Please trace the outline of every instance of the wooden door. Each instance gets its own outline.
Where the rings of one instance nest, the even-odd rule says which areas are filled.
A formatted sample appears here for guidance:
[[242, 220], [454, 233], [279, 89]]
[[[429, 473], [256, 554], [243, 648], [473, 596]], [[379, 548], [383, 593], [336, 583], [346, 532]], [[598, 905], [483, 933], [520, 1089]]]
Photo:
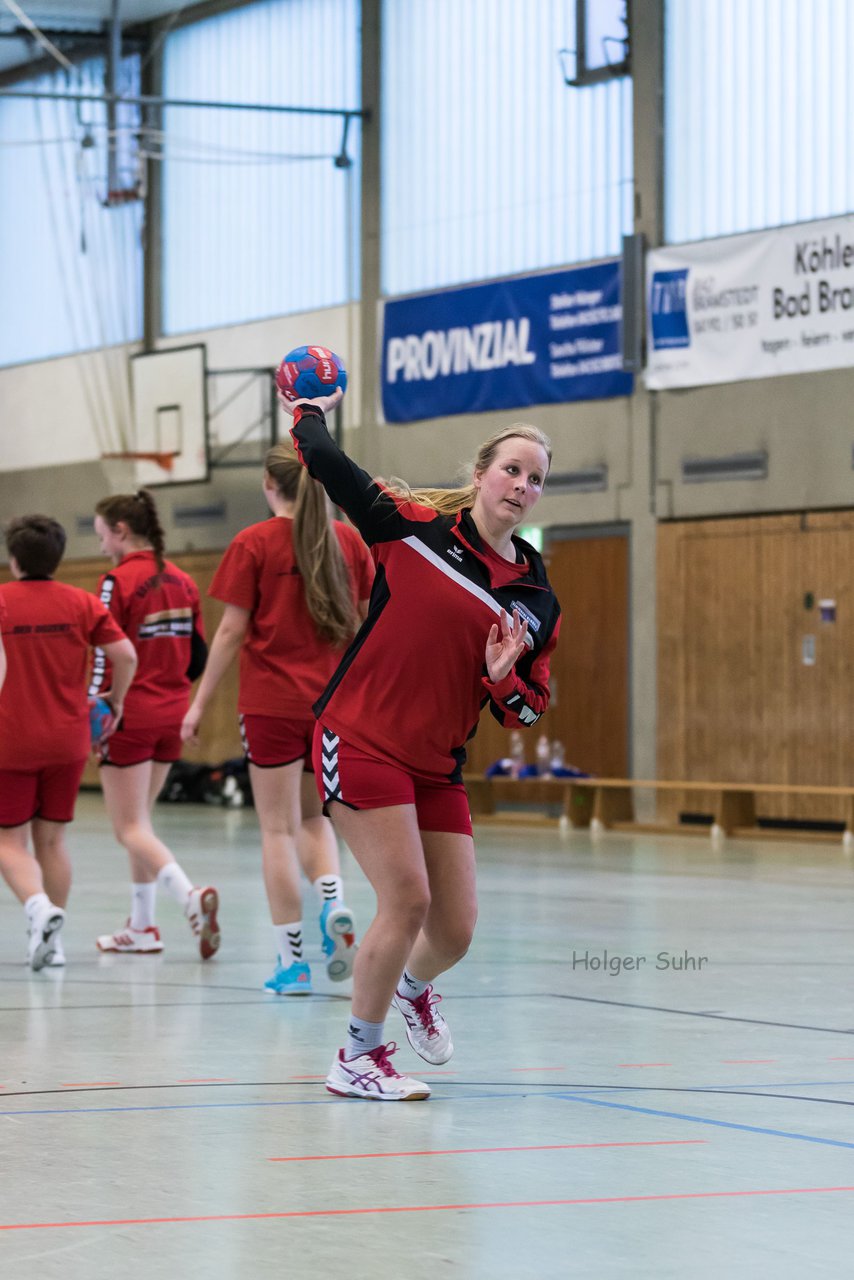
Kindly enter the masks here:
[[[533, 762], [536, 742], [542, 732], [565, 745], [566, 761], [589, 773], [605, 776], [625, 776], [628, 768], [628, 669], [629, 577], [628, 538], [624, 532], [607, 533], [552, 539], [545, 555], [550, 580], [562, 607], [561, 634], [551, 662], [552, 701], [549, 710], [525, 736], [527, 761]], [[509, 733], [497, 724], [487, 708], [482, 715], [478, 735], [469, 747], [469, 770], [481, 773], [489, 764], [509, 753]]]

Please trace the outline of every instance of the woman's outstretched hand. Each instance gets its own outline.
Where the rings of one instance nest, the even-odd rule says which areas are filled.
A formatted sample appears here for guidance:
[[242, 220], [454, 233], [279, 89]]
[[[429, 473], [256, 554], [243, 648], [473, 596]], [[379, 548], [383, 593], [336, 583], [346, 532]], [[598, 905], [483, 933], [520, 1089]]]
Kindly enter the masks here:
[[280, 405], [288, 415], [292, 416], [297, 406], [305, 404], [317, 405], [325, 414], [337, 407], [343, 397], [343, 391], [339, 387], [330, 395], [311, 398], [302, 398], [290, 401], [277, 387], [277, 395]]
[[497, 685], [513, 668], [520, 655], [525, 650], [528, 625], [527, 620], [520, 621], [518, 611], [514, 609], [511, 622], [505, 610], [501, 609], [500, 624], [492, 624], [487, 639], [485, 653], [485, 662], [490, 682]]

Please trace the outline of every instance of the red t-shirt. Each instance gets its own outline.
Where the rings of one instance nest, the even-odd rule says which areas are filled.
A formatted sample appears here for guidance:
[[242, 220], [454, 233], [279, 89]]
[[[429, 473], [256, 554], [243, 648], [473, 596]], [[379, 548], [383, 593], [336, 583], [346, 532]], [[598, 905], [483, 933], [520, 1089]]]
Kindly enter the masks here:
[[0, 695], [0, 768], [28, 770], [83, 759], [89, 754], [90, 746], [86, 685], [90, 647], [118, 642], [126, 637], [98, 599], [84, 590], [48, 579], [27, 579], [0, 585], [0, 617], [8, 665], [7, 676]]
[[[319, 637], [306, 605], [303, 581], [296, 564], [292, 538], [293, 520], [285, 517], [274, 517], [240, 531], [227, 549], [208, 591], [212, 597], [250, 611], [251, 616], [240, 659], [239, 711], [244, 714], [310, 718], [312, 703], [320, 696], [341, 660], [345, 647], [335, 647]], [[374, 573], [372, 556], [355, 529], [336, 520], [331, 525], [338, 538], [351, 581], [353, 604], [369, 599]]]
[[[99, 586], [100, 599], [133, 643], [138, 656], [138, 668], [125, 700], [122, 727], [130, 729], [180, 723], [188, 709], [190, 684], [187, 672], [191, 658], [193, 631], [203, 638], [199, 591], [192, 577], [167, 560], [162, 573], [158, 573], [154, 552], [142, 549], [125, 556], [113, 570], [102, 577]], [[109, 666], [102, 653], [97, 652], [89, 693], [96, 695], [110, 687]]]

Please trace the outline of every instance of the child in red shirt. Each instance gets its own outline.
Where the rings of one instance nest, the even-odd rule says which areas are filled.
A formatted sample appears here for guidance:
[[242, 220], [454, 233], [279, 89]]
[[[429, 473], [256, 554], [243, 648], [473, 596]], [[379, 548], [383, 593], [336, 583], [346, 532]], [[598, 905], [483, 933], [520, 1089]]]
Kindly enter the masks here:
[[[49, 517], [34, 514], [11, 521], [5, 535], [14, 582], [0, 586], [0, 617], [9, 667], [0, 697], [0, 871], [26, 910], [29, 928], [28, 962], [33, 970], [65, 964], [60, 935], [72, 878], [64, 828], [73, 818], [75, 800], [90, 747], [86, 680], [91, 646], [101, 646], [113, 665], [113, 687], [106, 695], [114, 713], [107, 737], [122, 713], [124, 698], [137, 663], [132, 645], [99, 601], [79, 588], [55, 582], [52, 577], [62, 557], [66, 539], [62, 526]], [[28, 853], [31, 837], [36, 859]]]
[[[107, 809], [117, 837], [129, 854], [132, 878], [131, 915], [125, 927], [96, 939], [100, 951], [150, 953], [164, 950], [154, 918], [157, 886], [165, 888], [184, 910], [204, 961], [219, 948], [218, 891], [211, 885], [195, 888], [166, 845], [155, 834], [152, 823], [152, 807], [165, 782], [171, 763], [181, 758], [180, 724], [187, 709], [191, 681], [201, 673], [206, 655], [198, 589], [191, 577], [164, 557], [164, 535], [153, 498], [147, 490], [131, 495], [118, 495], [101, 500], [96, 506], [95, 529], [103, 552], [111, 557], [115, 568], [100, 579], [100, 599], [131, 638], [139, 655], [138, 671], [126, 699], [122, 723], [101, 752], [101, 780]], [[103, 656], [96, 655], [90, 694], [97, 695], [106, 676]]]
[[262, 861], [278, 956], [276, 970], [264, 987], [282, 996], [311, 993], [311, 973], [303, 955], [300, 864], [316, 890], [321, 908], [321, 933], [329, 978], [338, 982], [351, 976], [355, 946], [353, 915], [343, 903], [337, 842], [314, 785], [311, 746], [315, 723], [311, 708], [334, 672], [367, 607], [374, 571], [370, 554], [354, 528], [329, 519], [327, 499], [321, 487], [307, 476], [290, 444], [278, 444], [267, 453], [262, 491], [274, 517], [241, 531], [227, 549], [210, 588], [210, 595], [225, 602], [225, 612], [213, 641], [208, 665], [182, 729], [184, 739], [194, 739], [211, 695], [239, 649], [240, 657], [239, 715], [255, 805], [261, 829]]

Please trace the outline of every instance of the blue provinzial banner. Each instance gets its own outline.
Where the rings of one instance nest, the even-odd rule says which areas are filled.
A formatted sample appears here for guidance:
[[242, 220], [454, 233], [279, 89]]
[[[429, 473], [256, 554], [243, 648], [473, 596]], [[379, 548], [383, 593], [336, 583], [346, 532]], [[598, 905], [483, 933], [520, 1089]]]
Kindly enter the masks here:
[[633, 390], [633, 376], [623, 371], [620, 346], [621, 308], [619, 259], [585, 267], [389, 301], [385, 304], [382, 367], [382, 398], [385, 420], [391, 423], [539, 404], [627, 396]]

